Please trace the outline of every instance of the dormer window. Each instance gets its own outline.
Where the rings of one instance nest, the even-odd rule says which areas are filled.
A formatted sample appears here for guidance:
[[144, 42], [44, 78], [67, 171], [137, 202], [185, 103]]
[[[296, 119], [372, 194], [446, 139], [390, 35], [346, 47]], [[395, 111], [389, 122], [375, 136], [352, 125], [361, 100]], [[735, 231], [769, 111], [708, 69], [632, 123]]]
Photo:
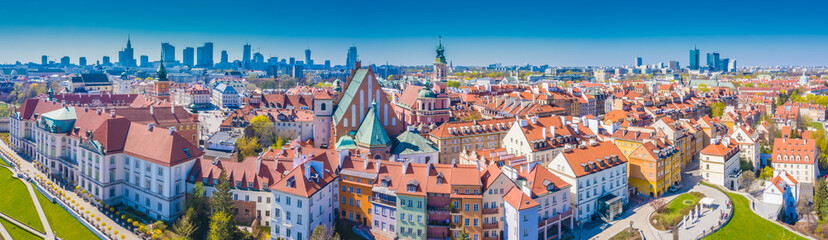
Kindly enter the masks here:
[[443, 180], [443, 177], [439, 176], [438, 175], [436, 182], [438, 184], [442, 184]]
[[287, 180], [286, 185], [287, 187], [294, 188], [295, 186], [295, 177], [291, 177]]
[[550, 183], [545, 187], [547, 187], [547, 191], [551, 192], [554, 191], [555, 187], [554, 183]]
[[241, 188], [242, 182], [238, 181], [236, 181], [236, 188]]
[[388, 181], [386, 180], [382, 180], [381, 185], [384, 187], [388, 187]]
[[407, 192], [415, 192], [416, 190], [416, 186], [412, 184], [411, 184], [407, 186]]

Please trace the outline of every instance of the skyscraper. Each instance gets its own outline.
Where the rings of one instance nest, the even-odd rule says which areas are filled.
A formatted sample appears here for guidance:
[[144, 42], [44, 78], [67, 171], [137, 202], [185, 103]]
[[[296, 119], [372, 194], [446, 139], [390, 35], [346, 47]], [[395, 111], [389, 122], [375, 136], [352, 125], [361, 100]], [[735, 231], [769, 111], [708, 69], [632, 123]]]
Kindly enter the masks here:
[[42, 55], [41, 59], [42, 65], [46, 65], [48, 64], [48, 60], [47, 55]]
[[112, 64], [109, 56], [103, 56], [102, 59], [102, 65], [105, 66], [111, 66]]
[[87, 65], [87, 61], [85, 57], [80, 57], [79, 60], [79, 66], [85, 66]]
[[289, 60], [289, 65], [295, 65], [295, 61], [296, 62], [294, 57], [290, 57]]
[[210, 68], [214, 65], [213, 56], [213, 43], [209, 42], [206, 42], [202, 47], [198, 47], [197, 58], [198, 59], [197, 66], [202, 67]]
[[356, 65], [357, 57], [357, 48], [354, 46], [353, 46], [348, 49], [348, 50], [346, 62], [346, 66], [348, 70], [349, 70], [353, 69]]
[[330, 60], [325, 60], [325, 69], [330, 69], [331, 65], [331, 64]]
[[311, 66], [313, 65], [313, 61], [311, 59], [311, 51], [309, 48], [305, 50], [305, 62], [307, 66]]
[[149, 62], [148, 56], [146, 55], [141, 55], [140, 58], [140, 67], [149, 67], [151, 66]]
[[126, 67], [134, 67], [135, 65], [134, 50], [131, 46], [131, 39], [128, 35], [128, 40], [126, 48], [121, 51], [119, 51], [119, 65]]
[[228, 54], [226, 50], [222, 50], [221, 55], [221, 63], [228, 63]]
[[718, 65], [719, 69], [717, 70], [727, 72], [729, 71], [730, 62], [730, 59], [728, 58], [723, 58], [725, 59], [721, 59]]
[[252, 62], [255, 63], [263, 63], [264, 61], [264, 57], [261, 53], [257, 52], [258, 53], [253, 54], [253, 58]]
[[708, 53], [707, 56], [707, 64], [708, 68], [712, 71], [720, 71], [720, 65], [719, 53], [714, 53]]
[[690, 62], [689, 69], [694, 70], [698, 70], [699, 68], [699, 50], [695, 48], [690, 50], [689, 61]]
[[172, 45], [168, 43], [162, 43], [162, 56], [164, 56], [164, 57], [163, 61], [166, 62], [171, 63], [176, 61], [175, 58], [175, 47]]
[[242, 60], [243, 66], [245, 69], [249, 69], [250, 68], [251, 54], [251, 47], [249, 44], [245, 44], [243, 47], [243, 56]]
[[70, 58], [67, 56], [65, 56], [61, 58], [60, 62], [63, 67], [68, 67], [70, 64]]
[[642, 57], [637, 57], [636, 60], [636, 66], [642, 66], [643, 64]]
[[187, 66], [189, 67], [193, 67], [194, 65], [194, 48], [190, 47], [187, 47], [183, 49], [182, 63]]

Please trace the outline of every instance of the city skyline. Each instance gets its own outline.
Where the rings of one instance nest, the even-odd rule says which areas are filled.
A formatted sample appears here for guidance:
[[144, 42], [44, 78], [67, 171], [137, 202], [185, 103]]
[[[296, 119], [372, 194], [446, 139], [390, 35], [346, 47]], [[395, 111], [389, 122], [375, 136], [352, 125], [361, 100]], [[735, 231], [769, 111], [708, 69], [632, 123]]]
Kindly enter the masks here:
[[[163, 41], [176, 46], [177, 57], [185, 47], [197, 47], [206, 42], [214, 42], [214, 59], [223, 50], [227, 50], [230, 60], [242, 59], [242, 46], [247, 43], [267, 57], [303, 59], [303, 51], [310, 47], [317, 62], [329, 58], [334, 65], [344, 65], [348, 47], [355, 45], [360, 49], [360, 59], [365, 63], [404, 65], [428, 65], [438, 36], [444, 36], [447, 59], [456, 66], [479, 66], [497, 63], [506, 65], [605, 66], [634, 65], [634, 57], [643, 57], [644, 64], [677, 61], [683, 66], [688, 66], [687, 51], [695, 46], [703, 53], [717, 52], [739, 61], [741, 66], [763, 65], [828, 65], [828, 60], [823, 57], [828, 51], [828, 30], [821, 25], [828, 17], [816, 10], [826, 3], [814, 3], [807, 7], [791, 4], [779, 6], [753, 2], [732, 2], [700, 1], [693, 7], [666, 8], [659, 4], [606, 2], [597, 4], [533, 2], [502, 4], [490, 1], [472, 5], [467, 2], [437, 2], [400, 6], [396, 3], [376, 2], [353, 4], [327, 2], [310, 7], [301, 3], [279, 4], [274, 12], [249, 13], [250, 5], [235, 5], [214, 1], [192, 4], [188, 2], [154, 2], [126, 7], [119, 3], [103, 2], [81, 9], [72, 4], [56, 1], [34, 14], [9, 11], [34, 7], [28, 2], [13, 2], [0, 11], [0, 29], [15, 36], [0, 39], [0, 63], [39, 62], [42, 54], [57, 62], [63, 55], [75, 60], [85, 56], [91, 64], [106, 56], [117, 60], [117, 51], [125, 46], [127, 35], [132, 35], [136, 56], [147, 55], [156, 61]], [[347, 12], [372, 12], [372, 17], [366, 20], [340, 21], [349, 18]], [[198, 13], [222, 8], [224, 18], [208, 18]], [[153, 16], [159, 6], [172, 14]], [[276, 3], [263, 2], [256, 5], [263, 9]], [[717, 11], [711, 11], [701, 7], [715, 4]], [[402, 12], [386, 11], [406, 7]], [[572, 11], [559, 11], [555, 9], [577, 9]], [[674, 16], [691, 16], [678, 20]], [[494, 11], [498, 14], [480, 14]], [[83, 12], [96, 12], [88, 16]]]

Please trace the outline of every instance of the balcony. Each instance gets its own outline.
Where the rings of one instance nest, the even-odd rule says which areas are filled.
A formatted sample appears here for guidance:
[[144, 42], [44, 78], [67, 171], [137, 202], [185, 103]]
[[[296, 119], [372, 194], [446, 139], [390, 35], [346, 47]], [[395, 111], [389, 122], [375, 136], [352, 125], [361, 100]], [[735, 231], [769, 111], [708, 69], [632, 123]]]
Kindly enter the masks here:
[[495, 229], [499, 227], [497, 226], [499, 226], [497, 222], [493, 222], [495, 223], [486, 223], [482, 224], [482, 228], [485, 229]]
[[429, 221], [428, 222], [428, 226], [442, 227], [446, 227], [450, 226], [450, 220], [431, 220]]
[[483, 214], [496, 214], [500, 211], [499, 210], [498, 208], [483, 208]]
[[458, 230], [458, 231], [462, 229], [463, 227], [464, 226], [460, 223], [451, 223], [450, 225], [450, 229], [453, 230]]
[[372, 197], [372, 199], [371, 201], [375, 203], [378, 203], [390, 206], [396, 207], [396, 202], [385, 199]]
[[447, 213], [449, 212], [451, 208], [450, 205], [440, 206], [429, 206], [431, 205], [427, 206], [427, 211], [430, 213], [436, 213], [440, 212]]
[[457, 208], [451, 208], [451, 213], [454, 214], [459, 214], [461, 213], [461, 209], [459, 207]]
[[563, 218], [565, 218], [572, 215], [572, 208], [568, 210], [555, 216], [540, 220], [539, 223], [539, 228], [542, 227], [549, 226], [547, 225], [553, 224], [559, 221]]

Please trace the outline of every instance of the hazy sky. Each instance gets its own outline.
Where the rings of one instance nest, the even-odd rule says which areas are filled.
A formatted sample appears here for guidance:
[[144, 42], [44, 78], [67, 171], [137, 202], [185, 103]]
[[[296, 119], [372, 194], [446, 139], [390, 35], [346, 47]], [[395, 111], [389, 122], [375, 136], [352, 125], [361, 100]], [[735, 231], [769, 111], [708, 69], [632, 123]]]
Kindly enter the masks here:
[[92, 1], [14, 0], [0, 5], [0, 63], [39, 61], [42, 54], [56, 61], [63, 56], [70, 56], [74, 64], [83, 55], [92, 63], [107, 55], [117, 62], [117, 51], [125, 47], [127, 35], [131, 35], [136, 56], [149, 55], [151, 60], [159, 59], [161, 42], [168, 42], [176, 47], [176, 58], [180, 60], [183, 47], [197, 47], [208, 41], [214, 43], [214, 58], [217, 63], [221, 50], [227, 50], [231, 59], [241, 58], [243, 44], [247, 42], [266, 56], [304, 58], [303, 49], [310, 48], [317, 64], [329, 58], [333, 64], [344, 64], [347, 48], [356, 44], [362, 62], [412, 65], [431, 64], [438, 35], [443, 35], [448, 60], [455, 65], [484, 65], [492, 63], [577, 66], [630, 65], [638, 55], [648, 64], [677, 60], [683, 66], [688, 65], [688, 50], [696, 45], [703, 53], [718, 51], [723, 58], [736, 59], [739, 65], [828, 65], [828, 1], [731, 1], [709, 0], [683, 1], [599, 1], [595, 0], [559, 1], [480, 0], [476, 1], [315, 1], [311, 0], [289, 1], [169, 1]]

